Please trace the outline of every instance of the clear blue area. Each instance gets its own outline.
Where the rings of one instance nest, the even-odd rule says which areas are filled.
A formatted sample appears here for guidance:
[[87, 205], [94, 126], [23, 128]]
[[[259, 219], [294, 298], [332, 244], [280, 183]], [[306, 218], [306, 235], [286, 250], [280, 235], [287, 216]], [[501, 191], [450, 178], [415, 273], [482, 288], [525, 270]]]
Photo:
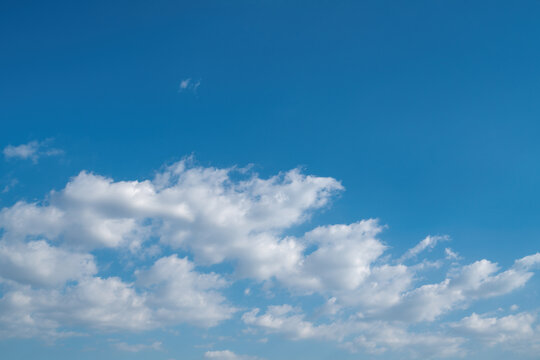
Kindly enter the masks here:
[[[453, 241], [448, 244], [468, 260], [487, 258], [507, 267], [517, 258], [539, 251], [540, 227], [540, 1], [260, 1], [5, 1], [0, 2], [0, 147], [50, 138], [53, 146], [64, 150], [65, 155], [40, 159], [38, 164], [13, 160], [0, 160], [0, 188], [18, 179], [11, 191], [0, 194], [0, 207], [10, 206], [19, 199], [41, 199], [51, 189], [61, 189], [70, 177], [84, 169], [116, 179], [149, 179], [159, 167], [193, 153], [201, 165], [227, 166], [252, 164], [263, 176], [300, 166], [308, 173], [340, 179], [346, 189], [329, 210], [315, 216], [310, 223], [346, 223], [374, 216], [390, 226], [381, 236], [400, 254], [428, 234], [449, 234]], [[196, 330], [187, 326], [178, 330], [186, 337], [160, 332], [135, 335], [144, 342], [160, 338], [170, 353], [121, 353], [111, 348], [83, 351], [104, 344], [107, 338], [74, 338], [53, 347], [35, 340], [9, 340], [0, 343], [5, 359], [72, 359], [74, 350], [80, 359], [200, 359], [204, 349], [194, 348]], [[229, 343], [230, 350], [276, 359], [287, 353], [290, 359], [350, 359], [357, 357], [331, 344], [312, 342], [280, 342], [281, 350], [272, 345], [254, 342], [245, 344]], [[538, 300], [540, 285], [534, 278], [529, 285], [529, 304]], [[199, 88], [180, 91], [181, 80], [201, 81]], [[237, 319], [219, 329], [240, 333], [241, 323]]]

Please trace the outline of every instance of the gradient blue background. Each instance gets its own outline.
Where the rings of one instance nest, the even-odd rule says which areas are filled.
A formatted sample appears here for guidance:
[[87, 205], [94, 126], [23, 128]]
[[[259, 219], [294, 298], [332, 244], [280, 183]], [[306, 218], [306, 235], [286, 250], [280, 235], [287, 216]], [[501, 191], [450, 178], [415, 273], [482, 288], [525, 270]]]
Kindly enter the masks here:
[[[64, 156], [40, 159], [38, 164], [13, 160], [0, 162], [0, 186], [19, 180], [12, 190], [0, 195], [0, 207], [8, 206], [20, 199], [40, 199], [51, 189], [61, 189], [70, 177], [85, 169], [117, 179], [141, 179], [150, 177], [164, 164], [193, 153], [202, 165], [226, 166], [254, 164], [257, 171], [266, 176], [301, 165], [305, 172], [340, 179], [347, 190], [328, 211], [315, 216], [310, 224], [351, 222], [374, 216], [390, 226], [381, 237], [400, 253], [428, 234], [449, 234], [453, 240], [449, 245], [470, 261], [485, 257], [504, 266], [518, 258], [538, 251], [540, 234], [540, 1], [192, 1], [0, 1], [0, 147], [53, 138], [52, 146], [65, 150]], [[91, 346], [82, 339], [72, 339], [62, 348], [49, 348], [40, 343], [16, 340], [0, 343], [0, 347], [10, 351], [52, 351], [51, 358], [69, 357], [69, 346]], [[313, 359], [351, 356], [332, 345], [311, 345]], [[188, 78], [202, 82], [197, 91], [179, 91], [180, 80]], [[154, 354], [118, 354], [102, 354], [100, 358], [153, 358]], [[531, 304], [539, 294], [540, 284], [535, 278], [528, 284]], [[286, 343], [293, 359], [305, 349], [306, 343]], [[189, 343], [189, 339], [170, 336], [172, 342]]]

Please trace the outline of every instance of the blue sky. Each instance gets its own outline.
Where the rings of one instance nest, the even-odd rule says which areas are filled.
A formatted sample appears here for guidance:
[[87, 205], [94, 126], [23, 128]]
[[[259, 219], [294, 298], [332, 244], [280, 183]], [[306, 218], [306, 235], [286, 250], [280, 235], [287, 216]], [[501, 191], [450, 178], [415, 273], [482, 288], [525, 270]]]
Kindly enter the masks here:
[[329, 359], [476, 358], [481, 359], [534, 358], [540, 349], [539, 279], [540, 145], [539, 2], [466, 1], [232, 1], [185, 2], [181, 1], [95, 1], [89, 4], [4, 1], [0, 6], [0, 148], [0, 350], [11, 358], [196, 359]]

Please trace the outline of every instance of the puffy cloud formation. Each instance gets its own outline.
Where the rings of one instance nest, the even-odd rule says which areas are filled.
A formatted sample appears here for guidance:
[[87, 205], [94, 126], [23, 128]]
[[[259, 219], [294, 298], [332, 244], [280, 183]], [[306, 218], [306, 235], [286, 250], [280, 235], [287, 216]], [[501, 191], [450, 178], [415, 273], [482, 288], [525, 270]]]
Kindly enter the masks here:
[[93, 256], [89, 254], [72, 252], [62, 248], [50, 246], [46, 241], [41, 240], [24, 243], [0, 243], [0, 279], [4, 279], [39, 286], [50, 286], [61, 285], [70, 280], [79, 280], [93, 275], [98, 271]]
[[414, 356], [430, 357], [435, 355], [442, 357], [462, 354], [463, 350], [459, 347], [465, 339], [455, 336], [447, 336], [440, 333], [412, 333], [407, 330], [405, 325], [401, 323], [381, 321], [367, 321], [360, 316], [351, 316], [346, 319], [329, 323], [318, 324], [305, 320], [305, 315], [289, 305], [270, 306], [265, 313], [259, 315], [260, 311], [258, 308], [244, 314], [241, 318], [246, 324], [257, 327], [268, 333], [280, 333], [294, 340], [307, 339], [317, 339], [337, 341], [343, 346], [353, 351], [363, 350], [369, 353], [378, 354], [391, 350], [400, 352], [407, 351]]
[[450, 327], [459, 335], [466, 337], [476, 344], [484, 344], [490, 347], [501, 346], [505, 349], [518, 353], [538, 354], [540, 350], [540, 325], [536, 312], [521, 312], [521, 313], [498, 317], [486, 315], [481, 315], [474, 313], [469, 316], [464, 318], [457, 322], [450, 323]]
[[[306, 175], [296, 168], [264, 179], [246, 169], [193, 166], [187, 159], [165, 168], [150, 180], [118, 181], [84, 171], [70, 180], [62, 190], [50, 192], [41, 202], [20, 201], [0, 211], [0, 283], [3, 289], [0, 301], [0, 336], [58, 338], [88, 331], [143, 331], [185, 323], [203, 327], [215, 326], [239, 314], [244, 325], [257, 332], [277, 334], [296, 340], [315, 338], [336, 343], [351, 350], [375, 353], [394, 351], [422, 357], [462, 355], [469, 351], [466, 340], [471, 333], [487, 346], [504, 346], [538, 339], [538, 326], [533, 311], [496, 318], [473, 314], [457, 322], [445, 322], [444, 317], [457, 309], [464, 310], [479, 300], [505, 295], [525, 286], [540, 263], [540, 253], [517, 259], [511, 267], [501, 270], [496, 263], [483, 259], [462, 266], [460, 256], [448, 248], [436, 262], [421, 257], [442, 241], [450, 240], [447, 236], [428, 236], [401, 256], [392, 256], [389, 245], [379, 238], [384, 227], [375, 218], [347, 224], [321, 225], [300, 235], [295, 226], [306, 222], [314, 211], [327, 206], [335, 194], [344, 189], [334, 178]], [[309, 314], [299, 307], [278, 303], [261, 312], [257, 303], [250, 309], [241, 311], [225, 297], [224, 290], [240, 278], [251, 281], [249, 296], [256, 302], [258, 288], [286, 290], [292, 300], [317, 299], [322, 304]], [[245, 359], [228, 350], [206, 352], [205, 357], [217, 359]], [[162, 346], [116, 343], [118, 350], [138, 351]], [[423, 272], [427, 269], [438, 269], [442, 278], [434, 279]]]

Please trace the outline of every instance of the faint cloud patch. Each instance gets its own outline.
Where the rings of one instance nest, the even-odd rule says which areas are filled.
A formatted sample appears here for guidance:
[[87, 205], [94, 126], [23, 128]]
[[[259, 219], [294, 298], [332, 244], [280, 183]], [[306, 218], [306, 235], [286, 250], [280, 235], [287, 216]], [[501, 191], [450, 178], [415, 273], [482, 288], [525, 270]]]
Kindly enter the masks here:
[[15, 179], [11, 179], [8, 184], [4, 185], [4, 187], [2, 189], [1, 193], [6, 193], [10, 191], [11, 189], [17, 185], [19, 181], [18, 180], [14, 178]]
[[229, 350], [222, 350], [218, 351], [208, 351], [204, 354], [204, 358], [206, 359], [223, 360], [261, 360], [260, 358], [251, 356], [241, 355], [235, 353]]
[[444, 241], [448, 241], [450, 238], [446, 235], [441, 236], [428, 236], [421, 241], [415, 246], [407, 251], [398, 261], [402, 262], [408, 259], [414, 258], [420, 253], [427, 249], [433, 249], [439, 242]]
[[181, 80], [178, 91], [181, 92], [190, 91], [196, 93], [198, 89], [201, 84], [201, 80], [194, 80], [191, 78], [187, 78], [182, 80]]
[[38, 159], [42, 157], [56, 156], [63, 154], [62, 150], [50, 147], [51, 139], [48, 139], [40, 142], [36, 141], [31, 141], [25, 144], [17, 145], [18, 146], [10, 145], [6, 146], [3, 150], [4, 157], [7, 159], [17, 159], [30, 160], [35, 163], [37, 163]]
[[461, 256], [456, 252], [455, 252], [450, 248], [445, 248], [445, 256], [447, 260], [460, 260], [461, 258]]
[[119, 350], [123, 351], [136, 353], [145, 350], [150, 350], [161, 351], [163, 350], [161, 342], [154, 342], [151, 344], [130, 344], [123, 342], [118, 342], [120, 343], [115, 343], [114, 346]]

